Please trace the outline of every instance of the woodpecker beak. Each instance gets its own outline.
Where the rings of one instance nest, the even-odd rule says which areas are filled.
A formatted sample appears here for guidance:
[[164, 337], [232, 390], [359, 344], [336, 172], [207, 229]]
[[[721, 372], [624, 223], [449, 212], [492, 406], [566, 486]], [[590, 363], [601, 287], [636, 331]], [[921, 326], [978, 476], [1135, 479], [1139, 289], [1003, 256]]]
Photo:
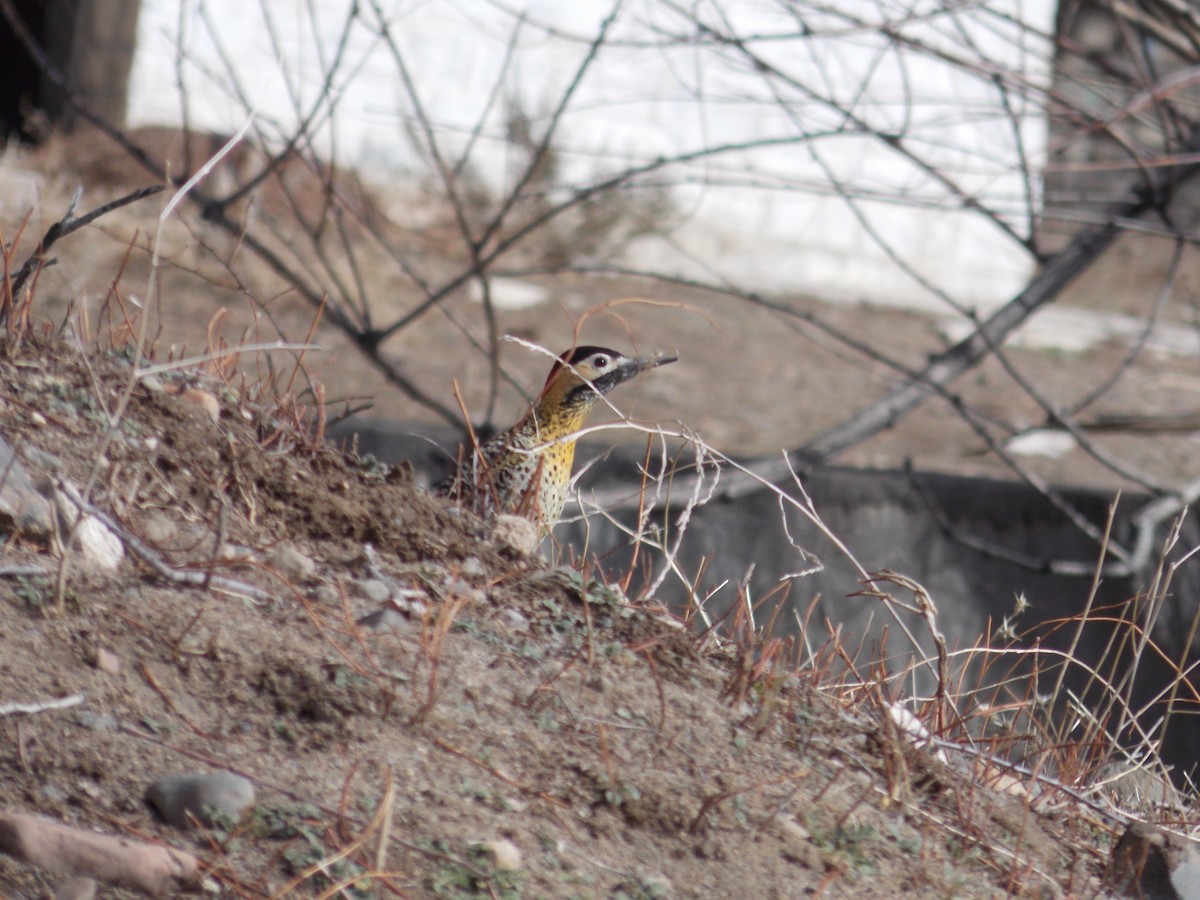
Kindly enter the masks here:
[[678, 357], [660, 353], [652, 357], [640, 357], [626, 360], [616, 369], [609, 373], [609, 377], [616, 376], [612, 385], [630, 380], [644, 372], [657, 367], [671, 363], [676, 361]]
[[637, 374], [638, 373], [654, 368], [672, 363], [678, 360], [678, 356], [659, 353], [652, 357], [643, 357], [632, 360], [632, 366]]

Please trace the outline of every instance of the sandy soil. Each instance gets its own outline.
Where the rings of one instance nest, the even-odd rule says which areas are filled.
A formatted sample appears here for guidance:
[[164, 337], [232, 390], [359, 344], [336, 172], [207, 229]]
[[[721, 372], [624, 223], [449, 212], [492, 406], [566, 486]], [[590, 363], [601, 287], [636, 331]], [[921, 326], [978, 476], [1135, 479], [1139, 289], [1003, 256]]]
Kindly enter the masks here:
[[[71, 553], [60, 598], [54, 542], [34, 531], [7, 540], [2, 565], [39, 566], [47, 575], [0, 579], [0, 705], [84, 693], [76, 709], [0, 717], [0, 808], [34, 812], [88, 828], [185, 847], [203, 858], [207, 890], [218, 897], [323, 896], [342, 878], [349, 896], [533, 897], [1096, 896], [1115, 829], [1085, 805], [1064, 806], [1061, 794], [995, 790], [996, 776], [938, 760], [889, 726], [878, 697], [769, 653], [761, 638], [735, 630], [732, 643], [705, 642], [662, 611], [498, 543], [483, 523], [416, 490], [406, 474], [310, 445], [292, 426], [291, 358], [256, 354], [217, 368], [163, 372], [159, 389], [139, 384], [115, 427], [112, 420], [129, 376], [126, 324], [118, 303], [132, 304], [148, 277], [147, 254], [125, 250], [155, 228], [153, 207], [129, 210], [65, 243], [36, 288], [39, 323], [77, 313], [61, 338], [48, 326], [0, 359], [1, 433], [39, 477], [58, 471], [144, 543], [161, 568], [131, 559], [105, 575]], [[894, 374], [789, 319], [740, 303], [632, 280], [573, 277], [544, 282], [554, 298], [547, 307], [502, 315], [501, 329], [559, 349], [582, 314], [608, 298], [640, 294], [664, 305], [628, 305], [587, 320], [584, 341], [679, 351], [682, 362], [642, 380], [620, 405], [646, 421], [681, 421], [730, 452], [765, 453], [806, 440], [889, 387]], [[242, 262], [229, 241], [191, 222], [166, 228], [161, 308], [152, 311], [158, 359], [204, 350], [213, 315], [226, 338], [304, 339], [313, 312], [290, 295], [275, 298], [269, 323], [247, 298], [277, 295], [271, 276]], [[141, 799], [156, 776], [224, 768], [242, 773], [258, 787], [258, 804], [247, 820], [188, 834], [158, 822]], [[486, 362], [448, 317], [436, 312], [386, 345], [421, 387], [451, 402], [454, 377], [472, 411], [486, 408]], [[841, 461], [993, 472], [997, 465], [966, 428], [933, 404]], [[334, 331], [321, 330], [307, 373], [327, 383], [328, 399], [372, 397], [375, 415], [430, 419], [381, 380]], [[837, 308], [821, 314], [912, 366], [944, 344], [931, 320], [895, 311]], [[1105, 400], [1116, 409], [1175, 409], [1193, 397], [1200, 380], [1176, 360], [1145, 359]], [[1012, 354], [1038, 382], [1067, 397], [1111, 367], [1122, 352], [1114, 346], [1078, 357]], [[957, 387], [1009, 426], [1036, 424], [1038, 413], [991, 363]], [[1147, 471], [1183, 478], [1196, 466], [1189, 437], [1147, 438], [1113, 436]], [[8, 185], [35, 178], [41, 198], [35, 233], [53, 218], [75, 174], [42, 161], [0, 169]], [[0, 856], [0, 896], [45, 897], [55, 879]], [[269, 593], [270, 600], [170, 581], [163, 570], [211, 571]], [[517, 385], [537, 385], [546, 361], [508, 344], [503, 358]], [[1039, 464], [1046, 473], [1091, 480], [1095, 465], [1076, 458]], [[386, 604], [379, 587], [403, 608], [387, 631], [355, 624]], [[521, 390], [505, 385], [495, 415], [501, 423], [521, 409]], [[218, 423], [183, 393], [187, 386], [219, 404]], [[5, 236], [16, 233], [20, 191], [8, 191]], [[446, 311], [474, 319], [470, 297], [456, 296]], [[201, 265], [214, 252], [239, 261], [222, 272]], [[77, 341], [80, 308], [87, 310], [87, 340]], [[487, 849], [509, 841], [520, 858]], [[397, 309], [413, 300], [397, 288]]]
[[[1111, 832], [1094, 815], [1028, 815], [1023, 801], [974, 782], [960, 762], [948, 767], [885, 727], [873, 702], [817, 683], [819, 675], [754, 669], [752, 644], [702, 647], [654, 607], [627, 606], [618, 592], [498, 547], [480, 522], [412, 489], [402, 471], [384, 471], [296, 441], [271, 411], [235, 398], [209, 379], [193, 379], [194, 389], [222, 398], [220, 425], [184, 397], [138, 386], [115, 432], [105, 427], [131, 371], [119, 355], [84, 356], [54, 340], [28, 343], [0, 363], [5, 438], [45, 470], [81, 485], [102, 458], [93, 498], [169, 567], [212, 571], [270, 592], [270, 601], [172, 583], [133, 559], [104, 574], [73, 554], [61, 603], [54, 595], [55, 557], [35, 533], [8, 541], [2, 563], [40, 566], [48, 575], [0, 581], [0, 704], [84, 694], [78, 708], [0, 718], [0, 806], [191, 850], [203, 859], [207, 889], [219, 896], [320, 895], [337, 878], [355, 878], [351, 896], [612, 897], [994, 896], [1008, 890], [1039, 896], [1093, 896]], [[160, 775], [226, 768], [249, 777], [259, 791], [255, 811], [242, 822], [187, 835], [156, 820], [141, 797]], [[410, 610], [388, 631], [353, 624], [380, 604], [366, 599], [368, 582], [382, 581]], [[0, 856], [0, 895], [42, 897], [55, 880]], [[500, 840], [516, 846], [520, 860], [501, 864], [485, 847]], [[368, 826], [382, 803], [391, 811], [389, 838]], [[284, 567], [284, 547], [312, 561], [309, 570]]]

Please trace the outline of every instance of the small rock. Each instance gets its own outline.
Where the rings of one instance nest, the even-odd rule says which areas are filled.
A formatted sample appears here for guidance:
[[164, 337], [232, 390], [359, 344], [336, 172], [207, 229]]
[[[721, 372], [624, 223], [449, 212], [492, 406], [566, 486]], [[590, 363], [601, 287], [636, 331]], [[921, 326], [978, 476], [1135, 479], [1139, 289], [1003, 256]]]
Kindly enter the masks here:
[[319, 604], [325, 606], [340, 606], [342, 600], [342, 596], [338, 588], [333, 585], [326, 583], [322, 583], [317, 585], [312, 594], [313, 599]]
[[271, 554], [268, 561], [281, 575], [291, 580], [303, 580], [312, 577], [316, 572], [317, 567], [315, 562], [292, 545], [285, 542], [276, 545]]
[[55, 490], [54, 495], [56, 510], [60, 524], [60, 533], [65, 537], [74, 529], [74, 546], [85, 559], [101, 569], [115, 572], [124, 556], [122, 541], [102, 522], [90, 515], [80, 517], [80, 510], [64, 491]]
[[79, 523], [75, 530], [75, 536], [81, 551], [86, 558], [98, 567], [107, 571], [115, 571], [124, 557], [124, 550], [120, 539], [106, 526], [96, 518], [88, 516]]
[[231, 543], [225, 543], [221, 547], [217, 555], [221, 560], [231, 562], [248, 562], [254, 558], [254, 552], [251, 548]]
[[494, 869], [501, 871], [515, 871], [521, 868], [522, 854], [513, 842], [507, 839], [499, 839], [485, 842], [479, 845], [490, 855]]
[[140, 380], [142, 385], [146, 387], [151, 393], [165, 393], [165, 387], [160, 379], [153, 375], [143, 375]]
[[658, 873], [654, 873], [646, 876], [642, 879], [643, 885], [650, 897], [658, 898], [670, 898], [673, 894], [672, 883], [664, 874]]
[[499, 619], [501, 623], [508, 631], [516, 633], [521, 632], [528, 632], [530, 628], [530, 623], [527, 617], [519, 611], [511, 607], [505, 607], [499, 614]]
[[95, 661], [95, 665], [98, 670], [110, 675], [118, 675], [121, 670], [121, 664], [120, 660], [116, 655], [104, 648], [99, 648], [96, 653]]
[[33, 411], [30, 416], [30, 420], [33, 425], [40, 427], [47, 425], [47, 420], [44, 415], [36, 411]]
[[1200, 860], [1195, 851], [1191, 851], [1171, 874], [1171, 883], [1178, 895], [1185, 900], [1195, 900], [1200, 897]]
[[141, 535], [146, 541], [157, 547], [175, 539], [178, 535], [178, 528], [172, 518], [163, 511], [156, 510], [148, 513], [139, 523]]
[[824, 867], [819, 850], [812, 841], [810, 833], [792, 817], [781, 814], [773, 822], [773, 826], [783, 843], [783, 856], [810, 869], [819, 870]]
[[409, 629], [413, 625], [412, 620], [391, 606], [387, 606], [359, 618], [355, 623], [361, 627], [376, 631], [391, 631], [395, 632]]
[[23, 453], [30, 466], [44, 473], [54, 473], [61, 472], [64, 467], [62, 459], [56, 455], [32, 446], [24, 446]]
[[482, 578], [488, 573], [482, 561], [477, 558], [472, 556], [463, 560], [460, 569], [461, 574], [465, 577], [470, 578]]
[[391, 586], [382, 580], [378, 579], [368, 579], [358, 582], [356, 586], [363, 597], [375, 603], [385, 603], [391, 598], [393, 591]]
[[1194, 900], [1200, 896], [1200, 883], [1195, 879], [1200, 870], [1200, 846], [1186, 838], [1142, 822], [1133, 821], [1114, 847], [1106, 875], [1109, 883], [1121, 896], [1145, 898], [1152, 900]]
[[394, 592], [389, 601], [389, 605], [401, 613], [417, 619], [424, 615], [429, 607], [428, 598], [423, 591], [412, 588], [403, 588]]
[[228, 772], [210, 773], [169, 776], [158, 780], [147, 791], [146, 800], [166, 822], [180, 828], [190, 827], [189, 814], [204, 825], [211, 826], [216, 818], [223, 818], [236, 822], [255, 801], [255, 788], [247, 778]]
[[500, 515], [496, 517], [493, 529], [493, 539], [500, 548], [518, 555], [530, 556], [536, 553], [540, 543], [540, 536], [536, 524], [528, 519], [512, 515]]
[[203, 411], [214, 424], [219, 422], [221, 413], [220, 405], [216, 397], [211, 393], [194, 388], [186, 388], [179, 395], [180, 400]]
[[806, 844], [811, 841], [811, 835], [807, 829], [790, 816], [782, 815], [775, 820], [774, 824], [781, 835], [793, 842]]
[[463, 598], [468, 602], [475, 604], [485, 602], [486, 596], [482, 590], [461, 579], [448, 577], [445, 582], [443, 589], [447, 597], [454, 597]]
[[[892, 702], [885, 707], [894, 725], [906, 737], [919, 749], [930, 749], [933, 739], [929, 731], [916, 715], [898, 702]], [[948, 762], [945, 752], [939, 747], [933, 746], [932, 752], [937, 759], [944, 763]]]
[[36, 488], [32, 479], [22, 463], [17, 459], [8, 443], [0, 436], [0, 474], [5, 475], [0, 487], [0, 513], [9, 518], [19, 527], [45, 533], [50, 531], [52, 526], [50, 505]]
[[108, 713], [99, 713], [91, 711], [80, 711], [75, 715], [74, 720], [80, 726], [94, 731], [111, 733], [119, 730], [120, 724], [116, 716]]
[[990, 783], [991, 789], [999, 793], [1005, 793], [1012, 796], [1024, 798], [1029, 796], [1029, 790], [1025, 783], [1018, 778], [1008, 773], [1001, 773]]

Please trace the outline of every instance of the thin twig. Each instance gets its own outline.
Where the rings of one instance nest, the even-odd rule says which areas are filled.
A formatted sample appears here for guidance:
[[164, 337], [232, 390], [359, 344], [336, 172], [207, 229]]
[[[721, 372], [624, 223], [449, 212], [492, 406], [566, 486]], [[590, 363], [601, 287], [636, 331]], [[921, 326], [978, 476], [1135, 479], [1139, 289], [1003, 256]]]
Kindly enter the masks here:
[[82, 196], [82, 188], [77, 189], [63, 217], [49, 228], [34, 251], [12, 278], [11, 291], [14, 302], [19, 297], [28, 279], [40, 268], [51, 264], [52, 260], [47, 260], [46, 254], [57, 241], [90, 224], [108, 213], [163, 191], [162, 184], [141, 188], [101, 206], [78, 218], [74, 217], [75, 208]]
[[84, 500], [77, 489], [68, 483], [60, 482], [58, 486], [79, 510], [81, 521], [84, 516], [92, 516], [119, 537], [129, 551], [150, 567], [161, 577], [172, 583], [196, 587], [205, 586], [245, 596], [258, 601], [267, 601], [273, 599], [274, 595], [262, 589], [241, 581], [221, 576], [213, 576], [208, 572], [177, 569], [169, 565], [157, 554], [110, 516]]

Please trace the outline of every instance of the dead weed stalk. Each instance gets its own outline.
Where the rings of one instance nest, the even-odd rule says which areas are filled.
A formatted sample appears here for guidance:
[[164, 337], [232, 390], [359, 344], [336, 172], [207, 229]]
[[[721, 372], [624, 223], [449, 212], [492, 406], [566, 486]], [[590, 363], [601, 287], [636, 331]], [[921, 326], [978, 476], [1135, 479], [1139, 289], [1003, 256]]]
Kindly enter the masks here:
[[422, 617], [420, 641], [420, 654], [416, 665], [425, 669], [426, 696], [422, 704], [409, 720], [415, 723], [423, 722], [432, 710], [436, 702], [442, 663], [446, 642], [455, 620], [470, 598], [468, 592], [448, 591], [439, 605], [427, 608]]
[[[1180, 800], [1161, 754], [1172, 721], [1200, 710], [1192, 643], [1200, 629], [1200, 609], [1189, 618], [1183, 649], [1173, 659], [1155, 640], [1176, 572], [1200, 550], [1179, 551], [1183, 514], [1177, 517], [1163, 542], [1159, 562], [1143, 594], [1110, 608], [1097, 608], [1096, 599], [1117, 507], [1110, 508], [1087, 600], [1078, 614], [1019, 627], [1030, 606], [1019, 593], [1012, 616], [992, 625], [967, 648], [951, 647], [941, 626], [935, 600], [917, 580], [894, 571], [868, 572], [821, 519], [797, 472], [788, 486], [769, 484], [683, 430], [645, 428], [627, 420], [614, 427], [642, 429], [648, 436], [638, 497], [594, 496], [583, 508], [625, 534], [637, 548], [616, 581], [649, 605], [670, 578], [689, 600], [677, 613], [688, 623], [704, 624], [696, 636], [696, 648], [725, 666], [721, 695], [730, 705], [756, 704], [741, 726], [756, 734], [793, 717], [799, 689], [815, 690], [875, 724], [880, 804], [927, 816], [941, 835], [958, 835], [984, 857], [1011, 891], [1030, 892], [1053, 879], [1043, 868], [1036, 846], [1035, 816], [1064, 804], [1076, 804], [1099, 822], [1127, 821], [1134, 813], [1166, 824], [1180, 819]], [[775, 497], [781, 512], [799, 512], [859, 571], [863, 587], [856, 595], [875, 598], [890, 619], [874, 646], [848, 646], [840, 628], [826, 621], [824, 642], [811, 640], [815, 598], [804, 615], [785, 616], [789, 591], [822, 563], [792, 539], [783, 515], [782, 528], [805, 565], [758, 599], [751, 596], [749, 571], [720, 611], [713, 600], [726, 584], [700, 589], [710, 553], [690, 573], [684, 563], [690, 520], [729, 469]], [[1139, 772], [1152, 775], [1161, 788], [1135, 811], [1107, 786]], [[957, 785], [954, 804], [931, 804], [922, 797], [932, 779]], [[690, 827], [695, 832], [713, 808], [740, 791], [731, 789], [707, 796]], [[1014, 796], [1018, 812], [997, 830], [997, 796]], [[1140, 674], [1152, 669], [1168, 675], [1147, 691]], [[923, 621], [927, 639], [921, 642], [900, 613]], [[1105, 635], [1099, 656], [1084, 654], [1097, 632]], [[686, 494], [672, 493], [679, 473], [688, 473]], [[903, 638], [908, 657], [888, 650], [897, 635]], [[668, 442], [683, 442], [673, 464], [666, 458]], [[886, 587], [908, 590], [912, 601], [899, 600]], [[654, 442], [663, 448], [663, 462], [652, 466]], [[1081, 854], [1090, 852], [1083, 834], [1076, 836]], [[635, 514], [632, 519], [617, 516], [616, 507]], [[651, 570], [639, 582], [636, 570]]]

